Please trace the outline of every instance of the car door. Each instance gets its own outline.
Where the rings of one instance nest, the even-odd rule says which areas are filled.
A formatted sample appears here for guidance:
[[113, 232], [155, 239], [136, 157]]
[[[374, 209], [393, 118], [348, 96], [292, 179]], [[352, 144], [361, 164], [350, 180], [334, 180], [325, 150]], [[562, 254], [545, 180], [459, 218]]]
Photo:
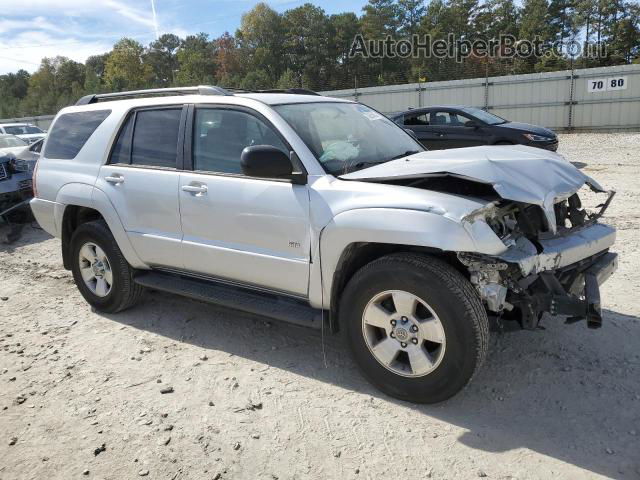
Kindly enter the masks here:
[[435, 139], [434, 133], [429, 124], [429, 111], [417, 111], [415, 112], [406, 113], [403, 120], [405, 128], [412, 130], [422, 145], [429, 149], [431, 148]]
[[138, 109], [130, 114], [121, 129], [110, 155], [109, 162], [101, 167], [96, 186], [105, 193], [113, 205], [138, 256], [148, 265], [175, 268], [182, 268], [181, 253], [181, 240], [182, 236], [179, 207], [178, 188], [180, 175], [177, 165], [180, 156], [187, 107], [180, 106]]
[[186, 146], [187, 168], [180, 175], [179, 190], [183, 237], [182, 255], [185, 268], [192, 272], [234, 282], [261, 287], [298, 296], [306, 296], [308, 291], [310, 251], [309, 193], [306, 185], [298, 185], [286, 180], [256, 178], [243, 175], [240, 160], [241, 150], [250, 145], [272, 145], [288, 153], [292, 150], [266, 119], [254, 111], [239, 107], [214, 107], [193, 107], [186, 131], [190, 141]]
[[[478, 121], [456, 110], [436, 110], [431, 113], [430, 119], [437, 136], [439, 148], [458, 148], [482, 145], [487, 143], [487, 135]], [[468, 126], [467, 122], [474, 122], [476, 126]]]

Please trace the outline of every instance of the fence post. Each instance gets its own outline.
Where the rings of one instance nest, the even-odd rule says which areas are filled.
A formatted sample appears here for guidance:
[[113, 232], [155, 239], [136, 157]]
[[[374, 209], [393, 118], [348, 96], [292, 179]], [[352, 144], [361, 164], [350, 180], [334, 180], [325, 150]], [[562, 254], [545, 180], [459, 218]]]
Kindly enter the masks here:
[[568, 131], [571, 131], [573, 128], [573, 110], [574, 100], [575, 78], [573, 61], [573, 57], [571, 60], [571, 68], [569, 80], [570, 80], [569, 97], [568, 125], [567, 126]]
[[485, 74], [484, 95], [484, 110], [488, 112], [488, 108], [489, 104], [488, 102], [489, 94], [489, 87], [488, 76], [489, 70], [488, 65], [488, 61], [485, 56]]
[[357, 103], [358, 99], [358, 81], [357, 76], [358, 75], [354, 76], [354, 99]]

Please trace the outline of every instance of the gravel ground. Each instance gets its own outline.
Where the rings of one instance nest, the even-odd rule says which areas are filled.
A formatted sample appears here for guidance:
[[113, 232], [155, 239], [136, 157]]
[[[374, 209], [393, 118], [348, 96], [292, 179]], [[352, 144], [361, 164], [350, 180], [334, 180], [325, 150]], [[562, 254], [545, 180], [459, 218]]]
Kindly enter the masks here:
[[115, 316], [93, 313], [76, 290], [70, 274], [61, 267], [59, 241], [32, 227], [16, 245], [0, 247], [0, 479], [85, 478], [117, 479], [145, 477], [159, 479], [444, 478], [548, 479], [553, 478], [640, 478], [640, 269], [639, 222], [640, 134], [576, 134], [561, 136], [560, 151], [604, 185], [619, 190], [606, 218], [619, 229], [620, 270], [602, 289], [605, 323], [601, 330], [589, 331], [583, 323], [565, 327], [560, 318], [546, 318], [544, 330], [493, 337], [489, 360], [471, 385], [450, 401], [436, 406], [420, 406], [396, 401], [377, 392], [362, 379], [338, 338], [326, 338], [323, 351], [320, 333], [248, 317], [166, 294], [148, 293], [137, 308]]

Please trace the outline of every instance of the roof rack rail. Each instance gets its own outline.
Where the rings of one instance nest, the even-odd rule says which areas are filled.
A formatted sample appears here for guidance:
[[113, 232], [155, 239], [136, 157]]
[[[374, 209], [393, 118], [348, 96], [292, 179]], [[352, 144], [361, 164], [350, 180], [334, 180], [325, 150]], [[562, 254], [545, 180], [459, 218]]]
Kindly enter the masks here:
[[132, 97], [160, 95], [169, 95], [173, 94], [178, 95], [196, 94], [205, 95], [219, 95], [228, 96], [233, 94], [221, 87], [215, 86], [210, 86], [200, 85], [202, 86], [190, 87], [160, 88], [108, 93], [100, 94], [90, 94], [82, 97], [76, 102], [76, 106], [89, 104], [107, 100], [114, 100]]
[[225, 87], [225, 89], [231, 92], [246, 93], [283, 93], [288, 94], [309, 95], [320, 96], [320, 94], [314, 91], [308, 89], [300, 88], [278, 89], [246, 89], [231, 87]]

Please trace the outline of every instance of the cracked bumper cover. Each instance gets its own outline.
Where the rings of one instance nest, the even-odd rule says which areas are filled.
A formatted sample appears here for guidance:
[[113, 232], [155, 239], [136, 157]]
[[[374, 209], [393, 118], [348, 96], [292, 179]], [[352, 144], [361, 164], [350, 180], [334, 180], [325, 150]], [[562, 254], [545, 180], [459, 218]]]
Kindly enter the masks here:
[[539, 243], [542, 248], [540, 254], [532, 242], [523, 237], [504, 253], [495, 257], [509, 263], [517, 264], [524, 277], [569, 266], [587, 258], [591, 257], [610, 248], [615, 243], [616, 233], [615, 228], [602, 224], [596, 223], [565, 236], [540, 241]]

